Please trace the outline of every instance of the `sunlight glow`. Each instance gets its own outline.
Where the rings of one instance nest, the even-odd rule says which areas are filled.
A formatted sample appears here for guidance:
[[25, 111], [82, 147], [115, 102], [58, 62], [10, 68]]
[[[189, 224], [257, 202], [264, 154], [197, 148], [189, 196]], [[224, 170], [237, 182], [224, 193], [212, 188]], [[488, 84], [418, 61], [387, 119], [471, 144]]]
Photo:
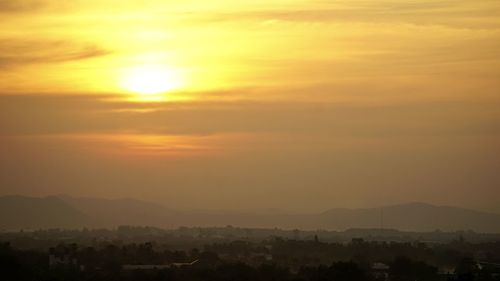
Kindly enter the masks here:
[[137, 95], [139, 100], [163, 100], [166, 93], [173, 90], [181, 88], [183, 85], [183, 80], [179, 72], [172, 68], [162, 65], [142, 65], [126, 69], [124, 72], [121, 79], [121, 86], [126, 90]]

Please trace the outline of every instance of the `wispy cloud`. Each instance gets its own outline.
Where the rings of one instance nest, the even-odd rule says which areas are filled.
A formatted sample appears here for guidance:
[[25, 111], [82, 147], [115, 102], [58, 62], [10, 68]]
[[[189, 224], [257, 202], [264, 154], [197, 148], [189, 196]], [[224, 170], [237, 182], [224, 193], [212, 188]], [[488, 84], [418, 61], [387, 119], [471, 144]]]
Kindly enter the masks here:
[[92, 44], [79, 43], [67, 41], [39, 40], [31, 40], [9, 39], [3, 38], [5, 39], [0, 39], [0, 68], [11, 67], [28, 64], [64, 62], [87, 59], [98, 57], [105, 56], [111, 53], [110, 51]]
[[461, 135], [478, 136], [493, 136], [499, 134], [496, 130], [500, 124], [500, 116], [496, 114], [499, 100], [474, 102], [470, 100], [413, 102], [403, 102], [386, 104], [362, 103], [288, 102], [267, 102], [247, 101], [215, 102], [211, 101], [150, 103], [139, 103], [118, 101], [112, 102], [104, 100], [99, 96], [47, 96], [39, 95], [0, 95], [0, 114], [2, 125], [1, 135], [43, 135], [113, 133], [133, 132], [148, 135], [209, 135], [235, 133], [252, 134], [256, 133], [265, 134], [273, 133], [303, 135], [321, 135], [334, 137], [348, 137], [367, 138], [378, 137], [397, 138], [403, 136], [443, 136], [452, 137]]
[[380, 24], [384, 23], [424, 25], [438, 25], [456, 28], [499, 29], [500, 25], [497, 15], [500, 11], [500, 6], [497, 1], [484, 1], [479, 6], [475, 1], [465, 0], [459, 1], [334, 1], [317, 1], [306, 7], [291, 7], [287, 9], [248, 10], [239, 12], [213, 13], [206, 15], [197, 15], [200, 20], [211, 21], [256, 21], [277, 24], [281, 22], [314, 23], [322, 24], [331, 23], [343, 23], [347, 24], [372, 23]]
[[40, 0], [0, 0], [0, 13], [5, 12], [23, 12], [37, 10], [45, 6], [47, 2], [48, 1]]

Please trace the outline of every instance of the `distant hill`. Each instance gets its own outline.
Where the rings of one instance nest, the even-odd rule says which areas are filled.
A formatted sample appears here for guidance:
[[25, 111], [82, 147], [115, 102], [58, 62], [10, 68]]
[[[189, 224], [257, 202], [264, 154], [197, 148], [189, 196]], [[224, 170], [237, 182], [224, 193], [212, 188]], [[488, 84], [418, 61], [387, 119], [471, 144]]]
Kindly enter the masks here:
[[91, 218], [67, 204], [61, 199], [54, 197], [39, 198], [19, 196], [5, 196], [0, 198], [0, 229], [27, 229], [50, 228], [72, 228], [91, 223]]
[[353, 209], [331, 209], [319, 214], [285, 214], [280, 212], [262, 213], [227, 211], [214, 212], [210, 211], [184, 212], [172, 210], [162, 205], [133, 199], [117, 199], [79, 198], [63, 195], [41, 198], [14, 196], [0, 197], [0, 229], [41, 228], [59, 227], [64, 228], [89, 227], [115, 227], [121, 225], [130, 225], [153, 226], [171, 228], [182, 226], [223, 226], [230, 225], [242, 227], [257, 227], [272, 228], [277, 227], [291, 229], [297, 228], [307, 230], [321, 229], [330, 230], [344, 230], [353, 228], [364, 229], [397, 229], [405, 231], [429, 231], [440, 230], [444, 231], [473, 230], [479, 232], [500, 233], [500, 215], [454, 207], [438, 206], [422, 203], [413, 203], [388, 206], [377, 208]]
[[482, 212], [461, 208], [445, 206], [438, 206], [422, 203], [410, 203], [406, 204], [387, 206], [378, 208], [356, 209], [331, 209], [321, 214], [322, 220], [329, 228], [338, 229], [347, 229], [352, 227], [363, 228], [393, 228], [408, 231], [428, 231], [441, 230], [445, 231], [468, 230], [470, 229], [475, 231], [500, 233], [500, 215], [491, 213]]
[[58, 195], [57, 197], [69, 205], [81, 212], [93, 218], [93, 226], [106, 227], [113, 227], [121, 225], [160, 226], [169, 226], [169, 222], [174, 219], [178, 212], [158, 204], [132, 199], [113, 199], [91, 198], [82, 197], [78, 198], [65, 195]]

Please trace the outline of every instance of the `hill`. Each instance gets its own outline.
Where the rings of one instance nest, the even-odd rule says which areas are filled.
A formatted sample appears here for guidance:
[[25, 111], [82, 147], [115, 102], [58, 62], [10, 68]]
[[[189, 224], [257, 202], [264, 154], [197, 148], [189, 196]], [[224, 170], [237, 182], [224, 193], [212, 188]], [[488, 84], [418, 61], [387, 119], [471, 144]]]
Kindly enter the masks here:
[[470, 229], [475, 231], [496, 233], [500, 232], [500, 215], [455, 207], [443, 206], [438, 206], [422, 203], [409, 203], [378, 208], [356, 209], [331, 209], [321, 214], [322, 220], [330, 229], [347, 229], [351, 227], [364, 228], [393, 228], [408, 231], [428, 231], [441, 230], [445, 231], [468, 230]]
[[139, 200], [129, 199], [78, 198], [64, 195], [41, 198], [16, 196], [0, 197], [0, 229], [40, 228], [115, 227], [121, 225], [152, 226], [170, 228], [175, 228], [181, 226], [222, 226], [231, 225], [239, 227], [260, 228], [276, 228], [313, 230], [317, 229], [334, 230], [345, 230], [353, 228], [364, 229], [396, 229], [404, 231], [431, 231], [438, 230], [447, 231], [470, 230], [489, 233], [500, 233], [500, 215], [455, 207], [438, 206], [422, 203], [413, 203], [387, 206], [376, 208], [352, 209], [332, 209], [316, 214], [287, 214], [279, 212], [268, 213], [225, 211], [211, 211], [183, 212], [170, 209], [162, 205]]
[[50, 228], [74, 228], [91, 223], [91, 218], [67, 204], [62, 200], [56, 197], [50, 197], [40, 198], [20, 196], [5, 196], [0, 198], [0, 229], [27, 229]]
[[77, 198], [66, 195], [58, 195], [57, 197], [69, 205], [81, 212], [93, 218], [93, 226], [104, 227], [115, 227], [121, 225], [152, 226], [170, 226], [169, 223], [174, 220], [178, 212], [158, 204], [132, 199], [108, 199], [81, 197]]

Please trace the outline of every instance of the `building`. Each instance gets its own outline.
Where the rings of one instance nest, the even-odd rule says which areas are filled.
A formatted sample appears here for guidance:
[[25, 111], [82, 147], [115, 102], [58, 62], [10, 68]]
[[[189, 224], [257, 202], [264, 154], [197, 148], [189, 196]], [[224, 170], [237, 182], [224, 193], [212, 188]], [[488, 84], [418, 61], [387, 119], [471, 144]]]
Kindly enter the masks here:
[[372, 264], [371, 269], [371, 273], [375, 280], [384, 280], [384, 281], [389, 279], [389, 273], [390, 267], [386, 264], [380, 262], [376, 262]]
[[60, 266], [78, 266], [78, 262], [76, 252], [77, 249], [75, 244], [73, 244], [68, 246], [64, 245], [60, 245], [56, 247], [51, 247], [49, 250], [49, 267]]
[[123, 265], [122, 268], [124, 270], [159, 270], [173, 268], [178, 268], [192, 266], [198, 262], [198, 260], [194, 260], [193, 262], [187, 263], [173, 263], [167, 264], [147, 265], [133, 265], [129, 264], [127, 265]]

